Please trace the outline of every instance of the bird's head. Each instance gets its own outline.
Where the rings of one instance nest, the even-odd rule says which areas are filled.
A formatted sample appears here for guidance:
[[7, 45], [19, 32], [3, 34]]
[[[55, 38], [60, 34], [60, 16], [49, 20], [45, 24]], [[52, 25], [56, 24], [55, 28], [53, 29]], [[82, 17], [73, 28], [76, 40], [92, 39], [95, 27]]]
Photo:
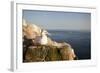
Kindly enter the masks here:
[[41, 31], [42, 36], [43, 35], [52, 35], [50, 33], [43, 29]]

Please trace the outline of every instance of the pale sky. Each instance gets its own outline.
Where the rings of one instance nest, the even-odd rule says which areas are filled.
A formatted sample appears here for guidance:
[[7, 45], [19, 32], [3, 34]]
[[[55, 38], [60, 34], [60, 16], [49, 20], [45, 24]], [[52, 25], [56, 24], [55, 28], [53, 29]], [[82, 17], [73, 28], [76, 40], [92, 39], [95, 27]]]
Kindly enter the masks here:
[[47, 11], [43, 11], [29, 10], [23, 10], [23, 19], [24, 19], [29, 22], [37, 25], [45, 29], [54, 30], [75, 30], [86, 31], [90, 31], [91, 27], [91, 14], [89, 13], [85, 13], [71, 12], [59, 12]]

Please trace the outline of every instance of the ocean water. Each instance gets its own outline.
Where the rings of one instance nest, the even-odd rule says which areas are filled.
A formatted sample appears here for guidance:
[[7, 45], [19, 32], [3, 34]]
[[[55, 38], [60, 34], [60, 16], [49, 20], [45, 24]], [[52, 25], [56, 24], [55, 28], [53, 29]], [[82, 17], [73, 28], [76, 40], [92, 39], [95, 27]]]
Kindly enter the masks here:
[[50, 32], [51, 34], [49, 37], [58, 42], [66, 42], [70, 44], [75, 51], [75, 53], [77, 56], [79, 60], [84, 59], [91, 59], [91, 33], [90, 32], [82, 31], [73, 31], [59, 30], [48, 30], [49, 34]]

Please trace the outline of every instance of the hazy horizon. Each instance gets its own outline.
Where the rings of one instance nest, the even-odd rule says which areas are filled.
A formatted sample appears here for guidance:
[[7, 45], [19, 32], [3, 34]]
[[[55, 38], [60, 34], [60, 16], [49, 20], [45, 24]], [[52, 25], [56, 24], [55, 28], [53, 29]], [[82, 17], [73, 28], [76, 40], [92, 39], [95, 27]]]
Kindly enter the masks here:
[[44, 11], [30, 10], [23, 10], [23, 19], [24, 19], [29, 22], [33, 24], [35, 24], [45, 29], [50, 30], [71, 30], [75, 31], [73, 30], [80, 31], [90, 31], [91, 29], [91, 14], [90, 13], [86, 13], [72, 12], [60, 12], [48, 11]]

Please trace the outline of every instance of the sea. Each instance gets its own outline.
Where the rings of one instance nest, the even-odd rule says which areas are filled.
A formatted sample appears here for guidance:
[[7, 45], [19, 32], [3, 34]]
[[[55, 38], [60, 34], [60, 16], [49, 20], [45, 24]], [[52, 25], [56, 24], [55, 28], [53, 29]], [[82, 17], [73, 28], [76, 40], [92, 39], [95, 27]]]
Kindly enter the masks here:
[[73, 31], [69, 30], [48, 30], [48, 31], [51, 35], [48, 36], [55, 41], [60, 42], [66, 42], [70, 44], [74, 50], [76, 55], [80, 61], [81, 60], [91, 59], [91, 32], [87, 31], [75, 31], [71, 30]]

